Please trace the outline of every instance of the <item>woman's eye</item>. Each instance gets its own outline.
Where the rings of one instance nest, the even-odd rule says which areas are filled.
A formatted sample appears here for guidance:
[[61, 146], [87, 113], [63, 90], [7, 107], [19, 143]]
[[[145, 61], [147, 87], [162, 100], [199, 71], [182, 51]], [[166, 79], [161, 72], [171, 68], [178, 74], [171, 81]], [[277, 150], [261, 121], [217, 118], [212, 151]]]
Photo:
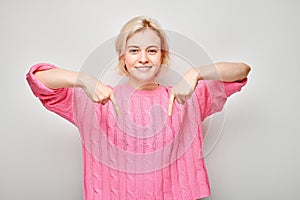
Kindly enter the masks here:
[[133, 54], [138, 52], [138, 49], [129, 49], [129, 52]]
[[150, 49], [147, 51], [151, 54], [155, 54], [159, 51], [156, 49]]

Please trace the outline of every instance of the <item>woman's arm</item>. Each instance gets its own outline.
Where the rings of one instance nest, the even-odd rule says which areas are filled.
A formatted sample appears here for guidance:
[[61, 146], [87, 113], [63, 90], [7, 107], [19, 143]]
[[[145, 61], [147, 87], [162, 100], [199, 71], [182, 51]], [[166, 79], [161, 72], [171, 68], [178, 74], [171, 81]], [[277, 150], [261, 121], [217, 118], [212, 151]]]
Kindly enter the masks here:
[[110, 100], [111, 100], [116, 110], [117, 114], [119, 114], [119, 107], [113, 94], [113, 90], [109, 87], [105, 85], [94, 77], [86, 73], [78, 72], [71, 71], [59, 68], [49, 69], [50, 70], [39, 71], [34, 74], [47, 88], [55, 89], [73, 87], [81, 87], [92, 101], [103, 104], [106, 104]]
[[241, 81], [246, 78], [251, 69], [250, 66], [244, 63], [224, 62], [220, 62], [214, 64], [198, 67], [200, 68], [192, 68], [187, 71], [184, 75], [182, 79], [172, 88], [171, 95], [169, 101], [168, 114], [171, 115], [174, 98], [178, 103], [182, 104], [191, 97], [197, 85], [199, 80], [217, 80], [226, 82], [230, 82]]
[[218, 80], [226, 82], [229, 82], [240, 81], [246, 78], [251, 69], [250, 66], [244, 63], [224, 62], [221, 62], [214, 64], [200, 67], [196, 69], [192, 69], [187, 72], [188, 73], [193, 73], [197, 74], [197, 80]]
[[53, 89], [65, 88], [74, 87], [81, 87], [78, 81], [76, 81], [79, 73], [59, 68], [53, 68], [55, 69], [51, 69], [42, 71], [38, 71], [33, 74], [47, 87]]

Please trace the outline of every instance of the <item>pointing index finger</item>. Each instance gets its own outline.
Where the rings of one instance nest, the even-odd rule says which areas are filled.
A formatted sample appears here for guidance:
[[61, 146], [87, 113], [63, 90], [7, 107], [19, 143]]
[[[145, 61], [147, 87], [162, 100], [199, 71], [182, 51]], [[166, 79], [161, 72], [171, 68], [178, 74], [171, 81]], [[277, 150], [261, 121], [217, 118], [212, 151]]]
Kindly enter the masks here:
[[112, 103], [118, 117], [120, 116], [120, 108], [116, 99], [113, 93], [110, 95], [110, 99]]
[[173, 93], [172, 92], [169, 99], [168, 108], [168, 116], [171, 116], [172, 112], [173, 105], [175, 97]]

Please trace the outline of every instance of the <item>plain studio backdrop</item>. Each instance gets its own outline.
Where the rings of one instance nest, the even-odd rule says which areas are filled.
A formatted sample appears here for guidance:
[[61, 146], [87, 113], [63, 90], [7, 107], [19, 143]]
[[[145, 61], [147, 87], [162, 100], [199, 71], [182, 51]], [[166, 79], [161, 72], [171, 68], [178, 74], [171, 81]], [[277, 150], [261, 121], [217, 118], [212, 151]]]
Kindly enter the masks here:
[[241, 92], [231, 96], [225, 107], [225, 118], [221, 136], [217, 144], [206, 158], [206, 162], [210, 179], [212, 194], [207, 200], [265, 200], [300, 199], [300, 158], [299, 100], [299, 60], [300, 44], [299, 1], [294, 0], [280, 1], [263, 0], [241, 1], [235, 0], [163, 1], [159, 0], [147, 1], [79, 1], [64, 1], [54, 0], [42, 1], [0, 0], [0, 11], [1, 117], [0, 136], [0, 200], [81, 200], [83, 195], [82, 180], [81, 145], [77, 129], [70, 123], [42, 107], [38, 99], [34, 97], [25, 80], [25, 75], [32, 65], [39, 62], [47, 62], [72, 70], [79, 70], [91, 52], [105, 41], [118, 33], [122, 25], [129, 19], [138, 15], [145, 15], [158, 19], [163, 28], [176, 31], [192, 39], [205, 50], [213, 62], [224, 61], [242, 61], [252, 66], [248, 84]]

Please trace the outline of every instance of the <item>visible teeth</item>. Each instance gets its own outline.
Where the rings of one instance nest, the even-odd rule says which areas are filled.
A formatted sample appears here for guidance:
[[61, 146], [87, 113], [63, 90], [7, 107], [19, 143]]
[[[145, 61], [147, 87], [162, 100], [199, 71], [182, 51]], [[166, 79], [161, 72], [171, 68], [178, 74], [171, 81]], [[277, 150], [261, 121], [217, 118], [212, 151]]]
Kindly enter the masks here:
[[137, 67], [135, 68], [141, 71], [146, 71], [151, 69], [151, 66], [147, 66], [143, 67]]
[[147, 70], [151, 68], [138, 68], [138, 70], [146, 71]]

